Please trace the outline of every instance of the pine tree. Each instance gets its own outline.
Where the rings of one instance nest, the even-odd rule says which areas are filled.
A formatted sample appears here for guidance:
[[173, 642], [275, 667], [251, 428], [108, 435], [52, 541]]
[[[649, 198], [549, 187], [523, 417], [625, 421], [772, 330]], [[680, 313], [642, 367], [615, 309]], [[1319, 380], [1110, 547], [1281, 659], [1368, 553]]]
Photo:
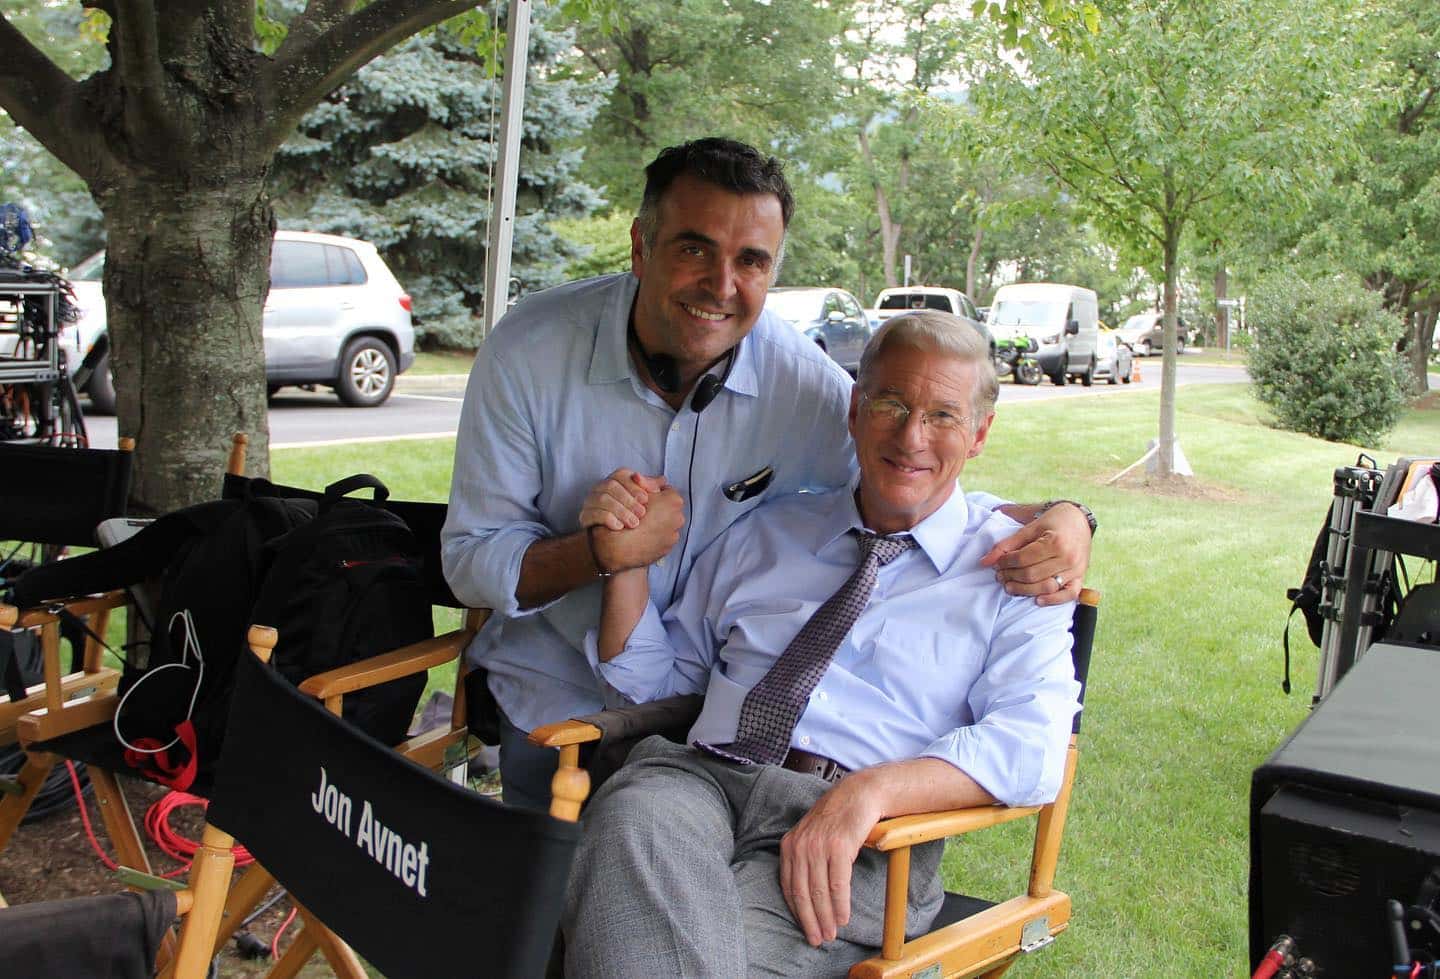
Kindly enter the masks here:
[[[277, 156], [273, 184], [282, 226], [343, 234], [372, 241], [413, 297], [417, 334], [427, 346], [473, 346], [480, 338], [492, 166], [497, 156], [502, 90], [481, 52], [457, 32], [444, 27], [406, 42], [371, 64], [309, 113]], [[599, 193], [574, 177], [584, 151], [559, 147], [586, 130], [610, 87], [602, 80], [579, 80], [557, 62], [573, 42], [572, 31], [546, 27], [554, 12], [537, 6], [531, 32], [512, 266], [520, 291], [529, 292], [564, 280], [566, 262], [578, 252], [550, 229], [552, 219], [585, 216], [603, 203]]]

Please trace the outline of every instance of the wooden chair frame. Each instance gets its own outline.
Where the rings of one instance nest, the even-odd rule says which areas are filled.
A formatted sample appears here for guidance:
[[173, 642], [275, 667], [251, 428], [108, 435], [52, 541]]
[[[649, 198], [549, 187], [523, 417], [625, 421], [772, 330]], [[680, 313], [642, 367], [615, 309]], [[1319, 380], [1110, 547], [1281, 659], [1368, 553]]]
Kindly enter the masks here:
[[[879, 954], [851, 967], [850, 979], [897, 979], [901, 977], [960, 979], [977, 976], [999, 979], [1020, 956], [1045, 946], [1069, 926], [1072, 906], [1070, 897], [1053, 885], [1078, 759], [1078, 738], [1071, 736], [1061, 788], [1052, 804], [1030, 807], [987, 806], [910, 815], [879, 821], [866, 839], [865, 845], [888, 855], [887, 887], [883, 941]], [[1027, 892], [906, 942], [904, 930], [912, 846], [1032, 817], [1037, 821]], [[531, 743], [559, 750], [558, 785], [562, 773], [578, 769], [580, 746], [601, 740], [601, 728], [583, 719], [573, 719], [535, 729], [530, 736]], [[1099, 606], [1099, 592], [1084, 588], [1078, 602], [1093, 609]]]

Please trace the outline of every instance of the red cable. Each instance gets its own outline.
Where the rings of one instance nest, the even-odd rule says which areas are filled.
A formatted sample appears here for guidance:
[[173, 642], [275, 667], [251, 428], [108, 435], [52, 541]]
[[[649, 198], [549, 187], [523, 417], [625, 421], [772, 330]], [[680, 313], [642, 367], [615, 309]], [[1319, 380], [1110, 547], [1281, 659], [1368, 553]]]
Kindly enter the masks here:
[[[208, 809], [208, 801], [186, 793], [171, 791], [151, 805], [146, 811], [143, 822], [147, 834], [165, 854], [180, 862], [183, 866], [159, 876], [169, 879], [188, 873], [200, 843], [182, 835], [169, 825], [169, 816], [177, 808], [187, 805], [198, 805]], [[103, 850], [94, 832], [85, 803], [77, 772], [72, 761], [65, 761], [85, 834], [92, 848], [106, 868], [111, 871], [119, 870], [118, 864]], [[243, 846], [236, 845], [233, 849], [235, 867], [243, 867], [253, 862], [254, 858]]]
[[114, 871], [118, 869], [118, 864], [108, 856], [101, 847], [93, 831], [83, 797], [83, 793], [74, 764], [66, 759], [66, 765], [75, 794], [80, 815], [85, 833], [93, 849], [107, 869]]
[[272, 940], [271, 947], [272, 959], [278, 960], [280, 955], [279, 950], [279, 946], [280, 938], [292, 922], [296, 916], [298, 908], [293, 906], [275, 934]]
[[[200, 849], [200, 843], [181, 834], [169, 824], [170, 814], [181, 807], [198, 805], [203, 809], [208, 808], [208, 800], [186, 793], [172, 790], [151, 805], [145, 813], [144, 822], [146, 832], [161, 850], [173, 859], [181, 862], [183, 866], [165, 876], [176, 876], [189, 870], [194, 854]], [[254, 858], [243, 846], [236, 845], [233, 849], [235, 867], [242, 867], [252, 863]]]
[[1253, 974], [1252, 979], [1271, 979], [1279, 970], [1283, 963], [1283, 956], [1279, 953], [1272, 949], [1262, 960], [1260, 965]]

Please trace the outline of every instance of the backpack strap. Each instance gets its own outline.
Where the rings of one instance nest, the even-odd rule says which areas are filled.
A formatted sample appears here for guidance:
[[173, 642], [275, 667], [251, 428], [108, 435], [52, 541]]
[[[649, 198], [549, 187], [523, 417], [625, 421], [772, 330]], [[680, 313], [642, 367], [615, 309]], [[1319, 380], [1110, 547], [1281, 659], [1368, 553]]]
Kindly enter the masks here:
[[363, 488], [370, 488], [374, 490], [374, 502], [382, 503], [389, 499], [389, 489], [375, 476], [362, 473], [347, 477], [329, 485], [325, 489], [321, 509], [327, 509], [350, 493]]

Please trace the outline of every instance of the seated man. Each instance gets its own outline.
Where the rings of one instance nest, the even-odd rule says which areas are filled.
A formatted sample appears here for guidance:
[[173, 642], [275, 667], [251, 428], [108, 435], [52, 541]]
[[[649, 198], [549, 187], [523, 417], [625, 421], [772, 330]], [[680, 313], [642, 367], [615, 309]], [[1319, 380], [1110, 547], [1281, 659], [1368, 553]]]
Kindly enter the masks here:
[[[980, 559], [1017, 526], [1007, 516], [968, 504], [956, 478], [986, 442], [998, 387], [984, 341], [967, 325], [945, 313], [919, 312], [887, 320], [865, 352], [848, 412], [859, 463], [858, 481], [841, 490], [776, 500], [741, 519], [700, 556], [679, 599], [661, 618], [649, 600], [643, 568], [607, 579], [599, 638], [589, 644], [610, 687], [633, 701], [704, 690], [706, 703], [685, 747], [650, 737], [590, 804], [565, 911], [568, 977], [839, 975], [881, 943], [885, 863], [862, 842], [878, 819], [948, 807], [1047, 803], [1058, 792], [1078, 690], [1069, 653], [1072, 604], [1041, 608], [1033, 598], [1009, 596]], [[939, 908], [940, 842], [914, 851], [908, 931], [923, 931]], [[674, 493], [654, 492], [645, 519], [673, 519]], [[608, 498], [597, 490], [583, 519], [600, 535]]]

